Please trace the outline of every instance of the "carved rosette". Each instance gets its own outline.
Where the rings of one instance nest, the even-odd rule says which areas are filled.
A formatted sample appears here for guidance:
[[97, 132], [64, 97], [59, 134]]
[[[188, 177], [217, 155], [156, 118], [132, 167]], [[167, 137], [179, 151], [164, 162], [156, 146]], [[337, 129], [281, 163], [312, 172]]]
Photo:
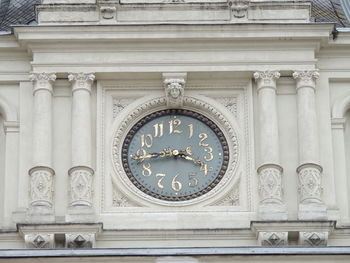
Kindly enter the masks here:
[[247, 12], [249, 7], [250, 1], [251, 0], [228, 0], [228, 4], [231, 9], [233, 17], [238, 18], [243, 18], [247, 16]]
[[26, 249], [27, 248], [38, 248], [42, 249], [43, 248], [54, 248], [54, 234], [28, 234], [24, 237]]
[[276, 89], [276, 80], [280, 77], [280, 73], [277, 71], [257, 71], [259, 72], [255, 72], [253, 76], [256, 81], [258, 85], [258, 90], [262, 88], [271, 88]]
[[36, 91], [41, 90], [47, 90], [52, 93], [53, 93], [52, 83], [56, 80], [56, 76], [55, 73], [38, 73], [32, 72], [29, 76], [29, 80], [33, 82], [34, 85], [33, 92], [34, 95]]
[[31, 206], [45, 206], [52, 207], [53, 205], [54, 182], [53, 177], [55, 172], [51, 168], [47, 167], [35, 167], [29, 170], [30, 180], [30, 202]]
[[282, 173], [282, 167], [272, 164], [262, 165], [258, 170], [259, 180], [259, 187], [260, 203], [263, 204], [275, 203], [282, 204], [283, 202]]
[[185, 79], [183, 78], [175, 78], [177, 79], [169, 78], [165, 78], [164, 81], [165, 91], [167, 103], [167, 107], [180, 108], [183, 106]]
[[86, 91], [91, 92], [91, 86], [95, 78], [95, 75], [92, 73], [85, 73], [81, 72], [79, 73], [70, 73], [68, 76], [69, 81], [73, 82], [72, 91], [73, 92], [83, 89], [84, 90], [88, 90]]
[[81, 205], [86, 206], [92, 206], [93, 194], [92, 185], [94, 172], [92, 168], [81, 166], [77, 166], [79, 167], [74, 167], [69, 170], [70, 181], [69, 190], [69, 201], [71, 206], [77, 206]]
[[321, 181], [322, 168], [318, 165], [314, 164], [306, 164], [301, 166], [297, 169], [298, 175], [298, 188], [300, 203], [322, 203], [322, 196], [323, 190], [322, 186]]
[[318, 247], [319, 246], [327, 246], [328, 236], [328, 232], [299, 232], [299, 245], [306, 246]]
[[315, 89], [316, 83], [315, 84], [316, 79], [318, 79], [320, 74], [319, 74], [318, 70], [312, 70], [308, 71], [295, 71], [293, 74], [293, 78], [297, 80], [297, 89], [304, 87], [307, 87]]
[[68, 233], [70, 234], [65, 234], [66, 244], [66, 248], [90, 248], [94, 247], [95, 239], [95, 234], [93, 233]]
[[288, 232], [259, 232], [258, 239], [258, 240], [261, 245], [262, 246], [275, 247], [284, 246], [288, 245]]

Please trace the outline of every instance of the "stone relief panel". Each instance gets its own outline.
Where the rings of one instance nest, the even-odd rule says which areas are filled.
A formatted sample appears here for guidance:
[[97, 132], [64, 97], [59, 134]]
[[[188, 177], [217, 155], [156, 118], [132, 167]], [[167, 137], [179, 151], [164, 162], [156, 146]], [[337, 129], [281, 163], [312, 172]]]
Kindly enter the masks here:
[[115, 119], [118, 114], [128, 105], [136, 99], [133, 98], [113, 98], [113, 119]]
[[214, 99], [226, 107], [233, 115], [237, 120], [237, 107], [238, 109], [237, 102], [237, 97], [219, 97]]

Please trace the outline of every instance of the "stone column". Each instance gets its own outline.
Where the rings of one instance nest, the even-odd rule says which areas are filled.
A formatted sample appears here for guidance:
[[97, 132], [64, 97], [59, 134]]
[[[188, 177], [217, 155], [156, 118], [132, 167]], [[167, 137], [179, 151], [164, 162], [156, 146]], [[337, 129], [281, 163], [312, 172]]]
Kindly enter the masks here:
[[316, 85], [315, 80], [319, 77], [319, 73], [315, 70], [309, 71], [297, 71], [292, 74], [297, 83], [297, 96], [298, 118], [299, 161], [299, 167], [297, 168], [298, 178], [299, 205], [298, 218], [302, 220], [323, 220], [327, 219], [327, 214], [326, 207], [323, 203], [322, 198], [322, 185], [321, 178], [322, 168], [319, 164], [319, 141], [315, 99], [315, 89]]
[[257, 83], [258, 97], [258, 102], [260, 142], [260, 160], [261, 164], [258, 169], [260, 201], [258, 215], [260, 220], [286, 220], [287, 216], [286, 207], [283, 200], [282, 174], [283, 170], [279, 163], [279, 139], [277, 115], [276, 94], [276, 81], [279, 77], [280, 73], [276, 71], [267, 71], [263, 72], [258, 72], [254, 73], [254, 77]]
[[94, 171], [91, 167], [92, 139], [91, 130], [92, 130], [91, 121], [91, 87], [95, 77], [93, 73], [71, 73], [68, 77], [72, 84], [72, 167], [69, 171], [69, 205], [66, 218], [66, 221], [71, 222], [94, 222], [93, 194], [93, 179]]
[[30, 182], [30, 204], [27, 215], [30, 222], [52, 222], [55, 220], [54, 215], [53, 201], [54, 187], [54, 170], [51, 168], [52, 164], [52, 97], [53, 91], [52, 82], [56, 80], [56, 75], [52, 73], [31, 73], [30, 78], [34, 85], [33, 94], [34, 98], [33, 119], [33, 135], [32, 155], [33, 167], [29, 170]]

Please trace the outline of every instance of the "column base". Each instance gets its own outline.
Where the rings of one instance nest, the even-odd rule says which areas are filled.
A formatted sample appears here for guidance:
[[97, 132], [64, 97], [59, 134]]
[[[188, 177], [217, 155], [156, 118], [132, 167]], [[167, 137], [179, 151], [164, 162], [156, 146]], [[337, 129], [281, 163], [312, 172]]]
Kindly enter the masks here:
[[77, 223], [94, 223], [96, 219], [96, 216], [93, 207], [89, 206], [69, 206], [67, 209], [67, 211], [65, 219], [66, 222]]
[[52, 207], [37, 205], [39, 206], [30, 206], [27, 210], [26, 216], [26, 220], [24, 220], [28, 223], [38, 224], [47, 223], [51, 223], [55, 222], [55, 217], [54, 212]]
[[301, 220], [328, 220], [327, 212], [327, 208], [324, 204], [320, 203], [310, 203], [306, 204], [299, 204], [298, 213], [298, 219]]
[[276, 204], [272, 203], [270, 204], [263, 204], [259, 205], [258, 212], [258, 219], [261, 220], [287, 220], [288, 218], [286, 205], [282, 204]]

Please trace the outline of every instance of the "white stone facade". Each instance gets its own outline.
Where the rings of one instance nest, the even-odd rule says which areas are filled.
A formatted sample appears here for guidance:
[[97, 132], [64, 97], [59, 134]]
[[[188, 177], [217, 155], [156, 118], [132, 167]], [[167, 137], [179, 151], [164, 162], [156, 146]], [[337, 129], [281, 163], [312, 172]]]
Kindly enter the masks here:
[[[226, 247], [317, 247], [350, 246], [350, 52], [350, 32], [334, 32], [334, 25], [310, 23], [310, 4], [306, 1], [238, 0], [234, 1], [218, 0], [150, 1], [132, 0], [109, 1], [95, 0], [45, 0], [37, 8], [39, 26], [15, 26], [11, 35], [0, 35], [0, 249], [81, 248], [203, 248], [222, 249]], [[123, 169], [121, 145], [129, 129], [147, 114], [167, 108], [182, 108], [196, 111], [213, 120], [227, 138], [230, 151], [230, 164], [220, 183], [205, 195], [184, 202], [172, 202], [156, 199], [142, 192], [131, 183]], [[170, 257], [172, 253], [151, 257], [148, 262], [208, 262], [196, 252], [184, 254], [182, 258]], [[226, 262], [229, 258], [222, 257], [211, 262]], [[320, 262], [327, 261], [319, 255]], [[308, 261], [301, 257], [298, 262]]]

